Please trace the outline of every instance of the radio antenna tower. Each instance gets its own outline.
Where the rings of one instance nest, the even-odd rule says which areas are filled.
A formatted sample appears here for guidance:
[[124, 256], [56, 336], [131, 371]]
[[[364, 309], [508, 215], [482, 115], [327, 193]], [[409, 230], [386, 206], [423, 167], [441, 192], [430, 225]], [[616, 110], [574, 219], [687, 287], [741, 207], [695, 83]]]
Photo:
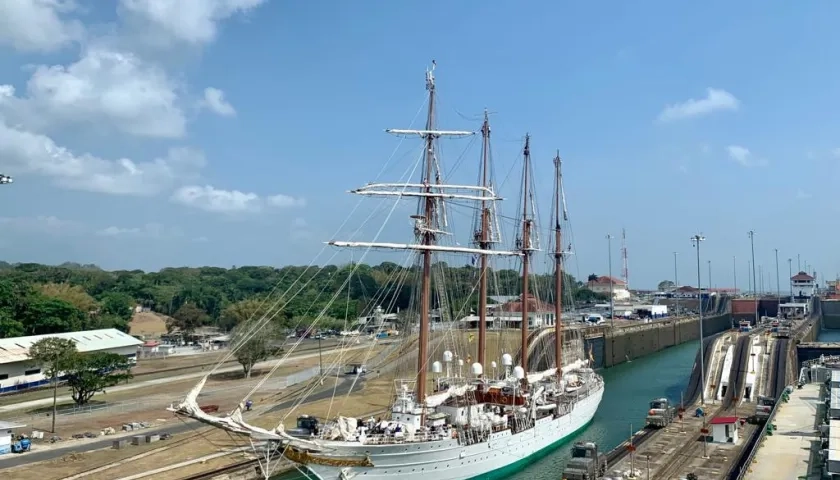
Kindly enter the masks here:
[[627, 255], [626, 238], [626, 233], [624, 228], [622, 228], [622, 242], [621, 246], [622, 262], [622, 279], [625, 283], [625, 288], [629, 290], [629, 272]]

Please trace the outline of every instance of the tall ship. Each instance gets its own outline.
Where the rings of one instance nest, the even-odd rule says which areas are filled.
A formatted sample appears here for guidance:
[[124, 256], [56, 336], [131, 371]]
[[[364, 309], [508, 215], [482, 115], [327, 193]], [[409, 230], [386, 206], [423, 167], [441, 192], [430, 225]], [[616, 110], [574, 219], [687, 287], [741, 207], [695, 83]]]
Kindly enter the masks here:
[[[387, 130], [393, 134], [421, 138], [423, 142], [420, 183], [371, 183], [352, 192], [360, 195], [414, 198], [419, 206], [412, 218], [415, 240], [411, 243], [329, 241], [329, 245], [342, 248], [410, 250], [420, 277], [415, 293], [418, 299], [417, 364], [412, 378], [395, 380], [393, 401], [385, 417], [368, 421], [340, 416], [305, 432], [287, 431], [282, 422], [274, 428], [261, 428], [244, 420], [244, 403], [223, 417], [205, 413], [196, 401], [207, 378], [202, 379], [180, 403], [169, 408], [175, 413], [247, 437], [262, 448], [268, 464], [272, 456], [288, 459], [321, 480], [417, 478], [443, 480], [504, 478], [569, 440], [591, 422], [603, 397], [604, 381], [591, 367], [581, 342], [568, 342], [563, 327], [563, 267], [565, 255], [562, 223], [566, 215], [559, 153], [554, 159], [554, 187], [552, 215], [553, 312], [543, 316], [545, 321], [531, 322], [538, 305], [530, 284], [533, 252], [538, 251], [529, 135], [523, 148], [522, 203], [514, 249], [503, 250], [492, 247], [499, 242], [495, 202], [500, 199], [488, 177], [490, 124], [486, 112], [482, 126], [482, 160], [477, 185], [443, 184], [438, 155], [440, 137], [470, 136], [475, 132], [439, 130], [436, 123], [434, 66], [426, 72], [427, 110], [425, 128], [418, 130]], [[478, 265], [477, 341], [459, 354], [447, 349], [436, 359], [429, 353], [432, 322], [434, 257], [443, 254], [471, 256]], [[512, 258], [522, 267], [517, 308], [506, 315], [508, 330], [518, 320], [517, 346], [495, 359], [487, 359], [489, 258]], [[471, 246], [446, 244], [440, 240], [448, 235], [445, 202], [471, 202], [476, 205], [477, 219]], [[259, 335], [259, 328], [268, 322], [256, 321], [251, 335]], [[446, 294], [438, 295], [439, 308]]]

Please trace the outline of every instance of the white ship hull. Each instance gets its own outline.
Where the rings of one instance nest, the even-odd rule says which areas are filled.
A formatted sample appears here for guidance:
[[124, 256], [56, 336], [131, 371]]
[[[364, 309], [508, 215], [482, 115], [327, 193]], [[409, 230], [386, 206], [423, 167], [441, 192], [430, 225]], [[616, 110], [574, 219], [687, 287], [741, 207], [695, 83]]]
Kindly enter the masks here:
[[318, 454], [325, 457], [361, 457], [368, 453], [374, 467], [337, 467], [311, 464], [306, 467], [321, 480], [369, 479], [424, 479], [443, 480], [490, 479], [501, 478], [522, 468], [566, 441], [573, 435], [585, 427], [593, 418], [601, 401], [603, 392], [602, 388], [577, 402], [569, 413], [558, 418], [547, 417], [537, 421], [534, 427], [514, 435], [508, 430], [491, 434], [489, 441], [461, 447], [456, 439], [417, 443], [403, 443], [384, 445], [366, 445], [337, 442], [325, 445], [325, 451]]

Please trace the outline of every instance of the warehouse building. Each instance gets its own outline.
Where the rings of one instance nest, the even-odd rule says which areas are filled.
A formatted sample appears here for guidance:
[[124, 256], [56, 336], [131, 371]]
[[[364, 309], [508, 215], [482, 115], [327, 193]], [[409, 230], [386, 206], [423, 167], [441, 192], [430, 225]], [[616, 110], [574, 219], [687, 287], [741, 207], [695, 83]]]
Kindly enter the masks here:
[[36, 387], [48, 383], [49, 379], [42, 374], [40, 366], [29, 359], [28, 351], [29, 347], [40, 340], [50, 337], [69, 339], [75, 342], [77, 350], [82, 353], [103, 352], [121, 354], [135, 361], [138, 349], [143, 342], [131, 336], [116, 329], [102, 329], [87, 331], [0, 339], [0, 394]]

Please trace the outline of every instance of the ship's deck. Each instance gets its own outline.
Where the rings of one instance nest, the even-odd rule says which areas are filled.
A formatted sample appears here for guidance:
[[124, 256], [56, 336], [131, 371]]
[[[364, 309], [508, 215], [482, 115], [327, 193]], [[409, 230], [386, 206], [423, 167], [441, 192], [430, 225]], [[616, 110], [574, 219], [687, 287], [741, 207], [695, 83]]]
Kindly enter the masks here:
[[816, 474], [811, 473], [813, 469], [809, 467], [812, 458], [816, 458], [820, 447], [820, 437], [815, 425], [820, 404], [820, 384], [816, 383], [804, 384], [803, 389], [794, 389], [788, 402], [780, 405], [773, 422], [777, 426], [773, 434], [766, 436], [744, 480], [789, 479], [805, 478], [810, 479], [820, 479], [818, 469]]

